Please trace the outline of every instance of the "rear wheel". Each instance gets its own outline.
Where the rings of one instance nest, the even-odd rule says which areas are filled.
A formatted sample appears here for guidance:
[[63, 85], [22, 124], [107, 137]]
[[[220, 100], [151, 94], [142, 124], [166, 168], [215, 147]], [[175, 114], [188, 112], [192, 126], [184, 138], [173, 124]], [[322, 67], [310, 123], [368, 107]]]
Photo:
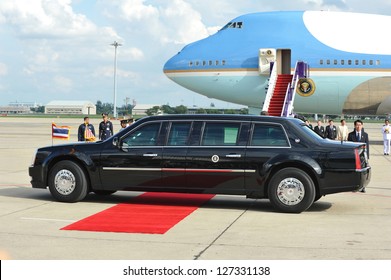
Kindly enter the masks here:
[[88, 185], [87, 181], [86, 176], [82, 168], [76, 163], [68, 160], [63, 160], [54, 165], [49, 174], [49, 189], [53, 197], [59, 201], [64, 202], [75, 202], [84, 199], [88, 192]]
[[269, 184], [268, 192], [269, 198], [273, 206], [280, 211], [291, 213], [299, 213], [309, 208], [314, 202], [316, 192], [314, 184], [310, 176], [303, 171], [297, 168], [286, 168], [277, 172], [272, 178]]

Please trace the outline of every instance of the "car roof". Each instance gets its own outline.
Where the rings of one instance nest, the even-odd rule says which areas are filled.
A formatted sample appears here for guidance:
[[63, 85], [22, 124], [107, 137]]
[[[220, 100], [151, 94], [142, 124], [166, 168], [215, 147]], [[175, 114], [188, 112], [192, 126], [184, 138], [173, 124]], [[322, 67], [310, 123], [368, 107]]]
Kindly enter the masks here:
[[291, 121], [300, 123], [302, 121], [298, 119], [289, 117], [285, 117], [265, 116], [251, 115], [229, 114], [168, 114], [166, 115], [160, 115], [145, 117], [139, 120], [140, 121], [163, 120], [228, 120], [251, 121], [255, 121], [276, 122]]

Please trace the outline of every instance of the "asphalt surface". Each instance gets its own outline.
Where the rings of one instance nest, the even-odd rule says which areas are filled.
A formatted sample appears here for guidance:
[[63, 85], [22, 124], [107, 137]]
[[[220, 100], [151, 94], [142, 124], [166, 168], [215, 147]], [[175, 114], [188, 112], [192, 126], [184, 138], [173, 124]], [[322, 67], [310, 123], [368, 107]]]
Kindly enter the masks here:
[[[73, 204], [54, 202], [48, 190], [32, 189], [29, 182], [28, 169], [36, 148], [52, 144], [51, 135], [51, 119], [0, 117], [0, 259], [33, 260], [98, 260], [102, 259], [117, 260], [167, 260], [171, 259], [186, 260], [255, 260], [259, 259], [270, 260], [391, 260], [391, 156], [384, 156], [380, 130], [382, 124], [363, 124], [371, 140], [370, 153], [370, 163], [372, 167], [372, 179], [365, 193], [343, 193], [330, 195], [322, 198], [308, 210], [300, 214], [284, 214], [275, 212], [268, 200], [254, 200], [239, 196], [216, 196], [164, 234], [143, 234], [66, 231], [60, 229], [67, 225], [127, 200], [141, 193], [119, 192], [109, 197], [101, 197], [91, 194], [84, 201]], [[57, 125], [72, 125], [71, 142], [76, 140], [77, 128], [82, 119], [55, 119]], [[100, 120], [91, 120], [97, 129]], [[119, 131], [119, 121], [115, 121], [115, 131]], [[352, 122], [348, 122], [349, 129], [353, 128]], [[54, 144], [62, 143], [62, 140], [55, 140]]]

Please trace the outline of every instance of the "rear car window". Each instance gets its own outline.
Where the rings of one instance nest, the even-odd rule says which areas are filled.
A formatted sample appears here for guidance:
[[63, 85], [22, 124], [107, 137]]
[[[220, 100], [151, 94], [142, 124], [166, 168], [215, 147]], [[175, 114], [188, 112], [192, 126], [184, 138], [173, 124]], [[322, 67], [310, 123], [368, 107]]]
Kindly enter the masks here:
[[289, 146], [289, 144], [285, 133], [283, 129], [280, 125], [266, 124], [254, 124], [254, 127], [250, 146]]

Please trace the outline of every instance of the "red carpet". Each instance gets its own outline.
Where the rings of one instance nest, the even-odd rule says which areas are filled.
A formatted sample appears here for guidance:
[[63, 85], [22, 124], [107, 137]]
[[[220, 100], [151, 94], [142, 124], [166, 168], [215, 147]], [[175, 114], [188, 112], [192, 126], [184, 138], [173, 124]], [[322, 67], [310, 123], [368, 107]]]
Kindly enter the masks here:
[[129, 201], [131, 203], [122, 203], [62, 228], [62, 230], [96, 231], [105, 232], [147, 233], [152, 234], [163, 234], [194, 211], [201, 205], [211, 199], [215, 195], [203, 194], [158, 193], [145, 193]]

